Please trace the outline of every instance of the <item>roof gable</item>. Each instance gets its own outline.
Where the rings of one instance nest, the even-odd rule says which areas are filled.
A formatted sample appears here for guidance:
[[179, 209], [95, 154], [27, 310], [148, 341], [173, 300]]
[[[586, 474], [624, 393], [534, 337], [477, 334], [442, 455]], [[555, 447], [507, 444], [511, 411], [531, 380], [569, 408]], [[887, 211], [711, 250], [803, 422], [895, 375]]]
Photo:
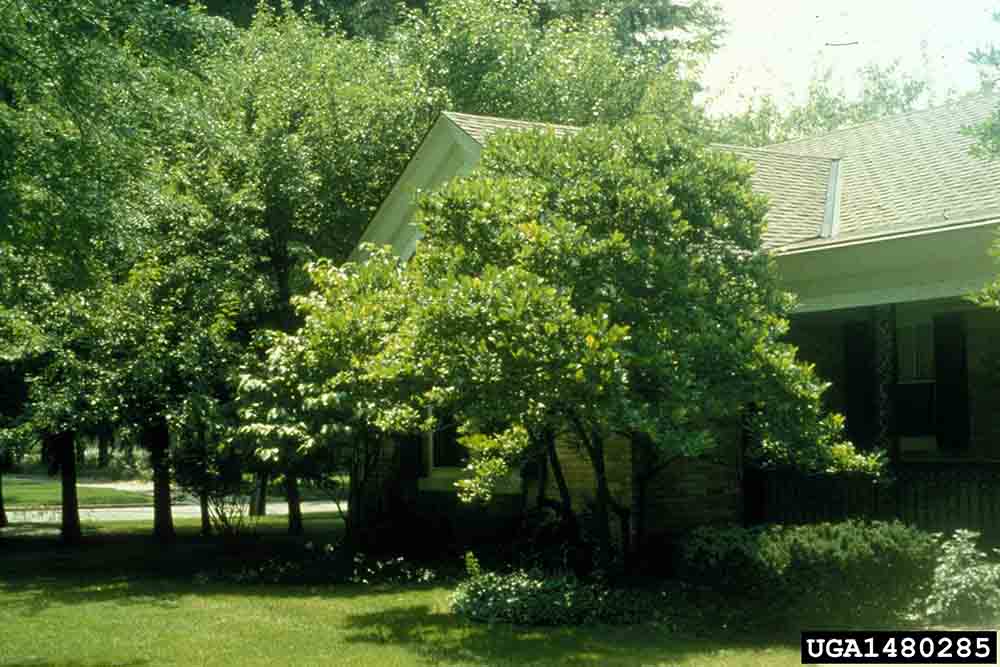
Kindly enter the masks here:
[[[818, 136], [759, 148], [717, 146], [753, 163], [752, 188], [770, 201], [764, 245], [779, 254], [930, 233], [965, 226], [1000, 222], [1000, 160], [988, 161], [970, 155], [974, 139], [962, 133], [962, 129], [985, 121], [1000, 102], [1000, 95], [973, 95], [944, 106], [877, 120]], [[403, 257], [412, 253], [418, 234], [410, 221], [414, 191], [430, 189], [471, 169], [490, 135], [499, 130], [553, 130], [557, 136], [576, 133], [576, 127], [449, 112], [443, 112], [364, 233], [362, 240], [392, 244]]]

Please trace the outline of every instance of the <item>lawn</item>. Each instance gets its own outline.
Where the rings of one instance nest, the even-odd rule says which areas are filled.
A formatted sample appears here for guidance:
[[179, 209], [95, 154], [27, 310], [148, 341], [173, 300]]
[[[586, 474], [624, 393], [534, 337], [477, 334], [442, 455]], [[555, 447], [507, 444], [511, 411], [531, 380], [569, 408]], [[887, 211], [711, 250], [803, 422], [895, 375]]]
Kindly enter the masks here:
[[[199, 584], [195, 573], [241, 560], [259, 558], [296, 540], [280, 535], [284, 524], [279, 516], [263, 520], [257, 538], [234, 548], [196, 537], [197, 521], [178, 521], [180, 543], [166, 550], [147, 540], [148, 523], [86, 526], [87, 543], [75, 551], [58, 548], [51, 538], [3, 537], [0, 530], [0, 614], [7, 629], [0, 644], [0, 664], [69, 666], [194, 664], [233, 665], [426, 665], [483, 666], [522, 665], [775, 666], [800, 664], [796, 644], [756, 641], [720, 629], [721, 634], [687, 633], [654, 624], [625, 628], [586, 627], [561, 629], [493, 627], [467, 623], [448, 613], [448, 584], [384, 586], [290, 586], [219, 583]], [[329, 539], [339, 523], [333, 516], [307, 517], [308, 539]]]
[[[59, 507], [61, 503], [61, 486], [59, 480], [5, 477], [3, 481], [4, 499], [8, 509], [16, 509], [50, 507]], [[151, 496], [143, 493], [104, 488], [78, 486], [79, 503], [81, 507], [102, 505], [109, 506], [138, 505], [149, 505], [152, 501]]]

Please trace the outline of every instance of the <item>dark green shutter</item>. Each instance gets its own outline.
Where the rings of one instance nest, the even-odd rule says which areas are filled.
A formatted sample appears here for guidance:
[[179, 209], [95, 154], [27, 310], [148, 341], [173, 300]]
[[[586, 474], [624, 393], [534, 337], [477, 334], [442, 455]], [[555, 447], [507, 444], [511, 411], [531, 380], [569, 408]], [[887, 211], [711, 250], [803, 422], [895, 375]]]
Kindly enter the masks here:
[[968, 448], [970, 438], [968, 371], [966, 344], [966, 328], [964, 318], [959, 312], [934, 317], [934, 342], [936, 385], [935, 406], [937, 439], [939, 448], [952, 451]]
[[424, 436], [417, 434], [400, 434], [395, 436], [399, 454], [400, 470], [400, 478], [408, 480], [415, 479], [426, 476], [426, 464], [424, 460], [423, 444]]
[[877, 383], [875, 365], [875, 341], [872, 323], [868, 321], [853, 321], [845, 324], [843, 330], [844, 340], [847, 400], [845, 417], [848, 435], [853, 443], [859, 448], [868, 449], [874, 445], [878, 430]]

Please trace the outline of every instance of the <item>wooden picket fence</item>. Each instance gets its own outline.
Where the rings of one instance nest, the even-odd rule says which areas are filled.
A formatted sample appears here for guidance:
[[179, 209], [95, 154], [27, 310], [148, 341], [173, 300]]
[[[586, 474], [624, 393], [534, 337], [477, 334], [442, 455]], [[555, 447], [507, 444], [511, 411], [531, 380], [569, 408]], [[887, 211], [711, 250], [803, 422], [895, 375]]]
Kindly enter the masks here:
[[897, 519], [929, 530], [942, 531], [963, 528], [978, 530], [988, 537], [1000, 538], [1000, 463], [922, 463], [895, 465], [887, 481], [874, 483], [868, 478], [854, 475], [810, 476], [788, 471], [747, 472], [744, 485], [747, 523], [788, 523], [795, 524], [842, 520], [849, 517], [875, 519]]

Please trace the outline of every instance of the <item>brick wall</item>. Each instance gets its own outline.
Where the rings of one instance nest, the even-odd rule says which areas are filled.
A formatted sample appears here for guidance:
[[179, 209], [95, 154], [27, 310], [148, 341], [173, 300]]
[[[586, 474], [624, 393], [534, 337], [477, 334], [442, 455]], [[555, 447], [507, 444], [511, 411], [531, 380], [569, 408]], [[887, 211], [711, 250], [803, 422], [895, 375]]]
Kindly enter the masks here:
[[[379, 483], [372, 486], [372, 494], [387, 517], [388, 530], [399, 531], [401, 525], [420, 525], [425, 536], [433, 534], [439, 543], [471, 542], [508, 534], [520, 515], [537, 497], [537, 479], [526, 478], [523, 494], [498, 494], [490, 503], [469, 505], [459, 502], [455, 493], [448, 491], [417, 491], [415, 477], [400, 469], [400, 445], [391, 441], [386, 443], [380, 466]], [[647, 491], [647, 531], [650, 537], [674, 534], [704, 523], [741, 521], [742, 513], [738, 429], [729, 429], [720, 436], [721, 447], [703, 458], [678, 460], [651, 482]], [[566, 440], [558, 444], [560, 459], [576, 511], [585, 511], [595, 498], [595, 482], [592, 467], [585, 453]], [[628, 440], [619, 437], [606, 445], [606, 466], [612, 498], [626, 507], [632, 503], [632, 450]], [[558, 499], [558, 490], [550, 473], [545, 492], [550, 499]], [[620, 527], [613, 521], [613, 529]]]
[[[719, 428], [719, 448], [702, 457], [677, 459], [648, 484], [646, 495], [646, 529], [649, 537], [674, 534], [705, 523], [741, 522], [743, 509], [740, 470], [740, 433], [738, 428]], [[569, 442], [560, 442], [558, 450], [564, 473], [577, 511], [585, 509], [595, 498], [595, 480], [591, 465], [585, 454]], [[616, 501], [626, 506], [631, 506], [633, 486], [631, 445], [626, 439], [620, 438], [609, 442], [606, 448], [606, 465], [611, 494]], [[550, 498], [558, 498], [558, 490], [550, 476], [546, 490]]]

